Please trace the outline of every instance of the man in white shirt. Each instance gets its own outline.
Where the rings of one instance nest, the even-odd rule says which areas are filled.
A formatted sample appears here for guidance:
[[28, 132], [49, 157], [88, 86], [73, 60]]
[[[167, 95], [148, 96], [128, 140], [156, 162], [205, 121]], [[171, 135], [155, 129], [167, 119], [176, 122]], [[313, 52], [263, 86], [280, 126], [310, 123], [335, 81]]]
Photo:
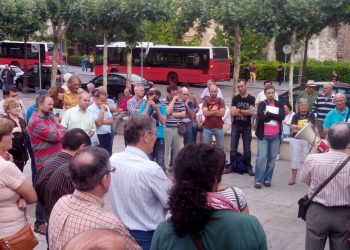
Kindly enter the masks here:
[[[107, 150], [111, 156], [112, 150], [111, 130], [111, 126], [113, 123], [113, 118], [109, 108], [107, 104], [107, 95], [105, 92], [96, 90], [95, 94], [95, 98], [93, 103], [88, 107], [88, 111], [90, 111], [95, 121], [96, 129], [96, 133], [98, 140], [99, 146]], [[94, 141], [94, 138], [91, 140]]]
[[79, 94], [78, 101], [78, 105], [70, 109], [68, 109], [64, 114], [61, 123], [67, 130], [70, 130], [74, 128], [79, 128], [83, 129], [91, 138], [93, 136], [96, 130], [95, 121], [91, 113], [87, 111], [90, 101], [90, 94], [84, 91]]
[[[215, 84], [214, 80], [208, 80], [207, 85], [207, 86], [203, 91], [200, 97], [199, 102], [199, 103], [203, 103], [202, 102], [205, 97], [209, 97], [210, 95], [210, 91], [209, 93], [210, 86], [215, 85]], [[218, 92], [217, 97], [221, 98], [221, 99], [223, 98], [222, 93], [220, 88], [218, 88]]]
[[171, 187], [171, 183], [160, 166], [156, 162], [149, 160], [148, 155], [153, 151], [153, 147], [157, 137], [156, 121], [151, 117], [144, 115], [131, 115], [125, 126], [124, 135], [127, 146], [124, 152], [113, 154], [110, 159], [111, 165], [117, 169], [115, 173], [112, 173], [112, 178], [110, 190], [110, 194], [113, 213], [119, 217], [135, 239], [140, 244], [143, 249], [149, 249], [154, 232], [158, 224], [165, 219], [165, 210], [168, 200], [168, 191]]

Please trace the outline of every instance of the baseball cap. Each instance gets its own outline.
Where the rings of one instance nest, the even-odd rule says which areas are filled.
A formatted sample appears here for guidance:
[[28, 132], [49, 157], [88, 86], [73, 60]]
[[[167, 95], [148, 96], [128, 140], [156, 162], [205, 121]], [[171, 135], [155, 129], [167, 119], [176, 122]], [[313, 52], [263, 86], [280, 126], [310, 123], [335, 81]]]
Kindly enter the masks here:
[[44, 89], [41, 89], [36, 92], [36, 97], [42, 96], [45, 95], [43, 96], [48, 96], [49, 94], [48, 90]]
[[315, 82], [313, 81], [315, 80], [308, 80], [307, 84], [305, 85], [308, 86], [316, 86]]

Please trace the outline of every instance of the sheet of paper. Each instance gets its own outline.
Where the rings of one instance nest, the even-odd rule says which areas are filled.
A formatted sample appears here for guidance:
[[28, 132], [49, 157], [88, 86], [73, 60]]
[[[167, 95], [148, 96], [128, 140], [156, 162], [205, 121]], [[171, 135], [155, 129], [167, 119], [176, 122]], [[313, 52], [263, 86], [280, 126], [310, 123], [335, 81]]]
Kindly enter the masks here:
[[[267, 105], [266, 107], [266, 111], [267, 111], [274, 114], [278, 114], [279, 112], [279, 108], [277, 107]], [[278, 126], [278, 122], [274, 120], [272, 120], [264, 124], [268, 124], [274, 126]]]

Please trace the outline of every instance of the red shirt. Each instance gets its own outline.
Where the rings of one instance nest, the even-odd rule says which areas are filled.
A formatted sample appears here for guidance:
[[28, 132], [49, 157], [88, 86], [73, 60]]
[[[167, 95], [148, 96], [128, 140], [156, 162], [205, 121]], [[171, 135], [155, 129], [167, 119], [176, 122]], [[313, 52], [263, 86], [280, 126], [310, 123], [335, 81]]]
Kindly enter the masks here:
[[129, 96], [124, 96], [119, 100], [118, 105], [117, 104], [118, 109], [122, 109], [124, 111], [128, 111], [127, 106], [127, 104], [128, 100], [132, 98], [133, 96], [131, 95]]
[[[219, 98], [214, 99], [208, 98], [203, 101], [203, 108], [208, 108], [208, 111], [216, 110], [220, 110], [222, 108], [226, 109], [225, 108], [225, 104], [223, 99]], [[223, 128], [223, 124], [222, 117], [212, 116], [208, 117], [205, 117], [205, 118], [204, 125], [203, 123], [204, 128]]]

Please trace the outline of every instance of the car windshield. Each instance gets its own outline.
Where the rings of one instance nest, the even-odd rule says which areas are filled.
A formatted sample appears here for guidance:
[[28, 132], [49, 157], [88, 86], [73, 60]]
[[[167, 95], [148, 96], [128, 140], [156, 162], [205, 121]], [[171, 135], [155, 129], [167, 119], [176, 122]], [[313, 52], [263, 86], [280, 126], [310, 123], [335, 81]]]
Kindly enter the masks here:
[[[141, 83], [142, 81], [146, 81], [146, 79], [142, 78], [139, 76], [135, 74], [131, 74], [131, 78], [132, 82], [136, 82], [134, 83], [138, 82]], [[127, 74], [119, 74], [125, 78], [127, 78]]]

